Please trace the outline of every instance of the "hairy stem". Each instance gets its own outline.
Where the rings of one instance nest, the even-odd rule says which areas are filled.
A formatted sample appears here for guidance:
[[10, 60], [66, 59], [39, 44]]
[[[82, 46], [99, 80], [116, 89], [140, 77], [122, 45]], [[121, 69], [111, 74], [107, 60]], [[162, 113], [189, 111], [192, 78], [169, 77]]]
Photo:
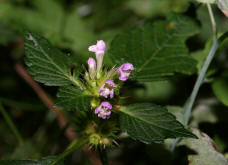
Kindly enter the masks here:
[[7, 112], [4, 108], [0, 102], [0, 111], [2, 114], [9, 127], [17, 139], [20, 145], [22, 145], [24, 143], [23, 139], [15, 125]]
[[103, 149], [99, 148], [99, 154], [101, 161], [103, 165], [108, 165], [108, 162], [107, 153], [106, 149]]

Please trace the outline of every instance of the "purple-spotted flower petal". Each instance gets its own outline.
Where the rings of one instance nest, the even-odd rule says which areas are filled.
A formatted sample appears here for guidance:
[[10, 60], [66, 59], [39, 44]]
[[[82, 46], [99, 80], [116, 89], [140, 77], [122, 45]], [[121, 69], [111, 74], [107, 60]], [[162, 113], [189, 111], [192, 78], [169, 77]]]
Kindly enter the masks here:
[[89, 58], [88, 60], [88, 64], [89, 72], [91, 78], [94, 79], [96, 70], [96, 62], [93, 58]]
[[97, 75], [99, 79], [99, 73], [102, 67], [103, 57], [106, 50], [106, 45], [104, 41], [102, 40], [97, 41], [97, 44], [95, 45], [90, 46], [88, 49], [90, 52], [94, 52], [96, 54], [97, 66], [97, 72], [98, 74]]
[[100, 105], [100, 106], [95, 109], [95, 114], [98, 114], [98, 118], [99, 117], [103, 119], [107, 119], [110, 118], [112, 106], [109, 102], [105, 101], [103, 101]]
[[129, 63], [126, 63], [122, 65], [118, 68], [118, 71], [120, 75], [119, 80], [124, 81], [126, 81], [130, 75], [133, 69], [134, 69], [133, 64]]
[[100, 95], [106, 97], [104, 98], [108, 98], [109, 95], [111, 99], [112, 98], [114, 97], [114, 89], [113, 89], [115, 85], [115, 83], [111, 80], [107, 80], [98, 91], [100, 94]]

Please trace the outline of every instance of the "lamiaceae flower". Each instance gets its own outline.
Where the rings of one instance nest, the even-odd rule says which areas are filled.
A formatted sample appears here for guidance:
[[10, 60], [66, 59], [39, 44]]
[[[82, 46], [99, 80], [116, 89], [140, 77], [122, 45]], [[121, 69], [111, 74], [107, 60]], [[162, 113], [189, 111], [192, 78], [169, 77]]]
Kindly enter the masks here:
[[111, 80], [107, 80], [98, 91], [100, 94], [100, 95], [106, 97], [104, 98], [108, 98], [109, 95], [111, 99], [112, 98], [114, 97], [114, 89], [113, 89], [115, 85], [115, 83]]
[[89, 58], [88, 60], [88, 64], [89, 72], [91, 78], [94, 79], [96, 70], [96, 62], [93, 58]]
[[[98, 40], [96, 44], [96, 45], [89, 46], [88, 50], [91, 52], [94, 52], [96, 56], [96, 60], [92, 58], [88, 58], [88, 69], [89, 71], [85, 73], [85, 78], [90, 86], [89, 90], [91, 94], [95, 96], [91, 102], [91, 109], [95, 108], [96, 106], [95, 112], [98, 116], [99, 117], [103, 119], [107, 119], [110, 118], [112, 106], [109, 102], [105, 101], [101, 102], [100, 106], [99, 104], [102, 98], [97, 97], [97, 90], [99, 95], [99, 96], [103, 96], [102, 100], [105, 99], [103, 98], [108, 99], [108, 98], [113, 99], [114, 95], [114, 88], [120, 87], [121, 86], [115, 84], [113, 80], [116, 78], [116, 74], [120, 73], [119, 80], [124, 81], [126, 81], [130, 75], [133, 69], [134, 69], [132, 64], [130, 63], [126, 63], [117, 68], [113, 67], [113, 68], [109, 70], [105, 69], [103, 71], [102, 67], [103, 59], [106, 49], [106, 45], [104, 41], [102, 40]], [[102, 80], [106, 80], [102, 86], [98, 86]]]
[[118, 71], [120, 75], [119, 80], [124, 81], [126, 81], [130, 75], [133, 69], [134, 69], [132, 64], [130, 63], [126, 63], [122, 65], [118, 68]]
[[89, 46], [88, 50], [91, 52], [93, 52], [96, 54], [97, 66], [97, 70], [99, 76], [99, 73], [102, 67], [103, 57], [106, 50], [106, 45], [104, 41], [103, 40], [99, 40], [96, 45]]
[[99, 117], [103, 119], [107, 119], [110, 118], [112, 106], [109, 102], [105, 101], [103, 101], [100, 105], [100, 106], [95, 109], [95, 114], [98, 114], [98, 118]]

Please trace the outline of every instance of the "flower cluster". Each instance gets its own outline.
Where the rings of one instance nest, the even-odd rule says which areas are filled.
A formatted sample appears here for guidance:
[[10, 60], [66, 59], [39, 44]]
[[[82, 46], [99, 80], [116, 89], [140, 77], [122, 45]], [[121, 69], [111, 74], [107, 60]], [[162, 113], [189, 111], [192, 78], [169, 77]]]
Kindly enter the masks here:
[[[119, 80], [122, 81], [126, 81], [134, 68], [132, 64], [130, 63], [125, 63], [119, 67], [111, 70], [108, 75], [107, 78], [98, 90], [97, 92], [98, 92], [100, 96], [105, 98], [106, 99], [110, 98], [111, 100], [114, 96], [114, 89], [116, 85], [113, 80], [111, 80], [113, 75], [114, 75], [119, 72]], [[88, 69], [89, 73], [86, 73], [86, 78], [93, 80], [98, 80], [101, 78], [102, 74], [102, 67], [103, 59], [106, 49], [106, 45], [104, 41], [103, 40], [99, 40], [96, 45], [93, 45], [88, 48], [89, 52], [94, 52], [96, 56], [96, 60], [93, 58], [89, 58], [88, 61]], [[112, 105], [107, 101], [103, 101], [95, 110], [95, 114], [97, 114], [99, 118], [106, 119], [110, 118], [112, 107]]]

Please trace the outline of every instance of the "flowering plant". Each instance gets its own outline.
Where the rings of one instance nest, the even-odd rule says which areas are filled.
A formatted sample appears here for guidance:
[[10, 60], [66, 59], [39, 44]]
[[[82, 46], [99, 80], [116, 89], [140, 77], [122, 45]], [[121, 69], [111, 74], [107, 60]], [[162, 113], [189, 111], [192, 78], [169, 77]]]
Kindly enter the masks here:
[[[169, 138], [196, 138], [198, 137], [186, 128], [189, 119], [188, 112], [184, 116], [184, 121], [178, 121], [174, 115], [168, 111], [166, 107], [157, 105], [149, 102], [134, 102], [134, 98], [125, 94], [125, 88], [129, 88], [129, 83], [151, 82], [157, 80], [164, 80], [176, 73], [187, 74], [191, 74], [195, 72], [196, 68], [196, 62], [192, 57], [188, 56], [188, 50], [185, 44], [185, 40], [199, 31], [199, 27], [196, 22], [190, 18], [176, 14], [171, 14], [166, 21], [162, 21], [152, 24], [145, 24], [142, 28], [138, 28], [118, 36], [111, 42], [109, 50], [103, 40], [98, 40], [96, 44], [88, 47], [89, 52], [92, 52], [92, 57], [88, 57], [87, 64], [82, 67], [83, 69], [72, 60], [72, 56], [66, 56], [61, 52], [55, 48], [45, 39], [34, 33], [27, 32], [25, 36], [25, 46], [26, 56], [25, 60], [29, 73], [33, 76], [35, 80], [50, 86], [59, 86], [55, 106], [60, 107], [68, 113], [72, 125], [76, 132], [77, 137], [62, 155], [64, 156], [84, 145], [87, 144], [97, 151], [104, 152], [107, 147], [114, 147], [121, 143], [121, 137], [129, 137], [147, 144], [155, 142], [160, 143]], [[113, 61], [112, 65], [108, 65], [104, 62], [106, 57]], [[61, 156], [51, 163], [51, 165], [55, 164], [63, 156]], [[105, 165], [104, 155], [105, 154], [101, 154], [101, 159]], [[162, 34], [159, 38], [156, 34]], [[184, 34], [183, 31], [189, 31]], [[174, 148], [176, 143], [174, 142]]]
[[[227, 135], [222, 130], [226, 130], [226, 118], [228, 102], [228, 80], [227, 49], [228, 25], [226, 21], [228, 16], [228, 0], [200, 0], [190, 1], [168, 0], [135, 0], [119, 1], [115, 0], [105, 1], [64, 0], [59, 1], [53, 0], [0, 0], [0, 48], [1, 52], [0, 61], [1, 78], [0, 85], [0, 123], [0, 165], [64, 165], [64, 159], [68, 165], [73, 164], [88, 164], [88, 158], [93, 165], [122, 164], [158, 164], [227, 165], [228, 150]], [[194, 155], [190, 154], [189, 149], [194, 150]], [[206, 133], [213, 137], [214, 142]], [[126, 30], [130, 26], [134, 28]], [[215, 59], [209, 68], [214, 57]]]
[[[123, 88], [128, 87], [124, 84], [128, 81], [134, 81], [133, 77], [141, 72], [141, 76], [145, 74], [144, 67], [146, 63], [142, 65], [131, 59], [134, 55], [125, 61], [118, 60], [114, 66], [109, 67], [105, 66], [104, 59], [107, 50], [105, 42], [99, 39], [95, 45], [89, 46], [88, 50], [95, 54], [88, 58], [87, 66], [82, 71], [72, 68], [70, 72], [68, 60], [61, 53], [50, 45], [46, 39], [40, 37], [36, 34], [28, 32], [25, 37], [26, 61], [29, 72], [34, 76], [35, 80], [39, 81], [47, 85], [61, 86], [57, 95], [55, 106], [61, 107], [67, 110], [71, 114], [72, 122], [77, 132], [78, 138], [87, 139], [82, 141], [99, 150], [103, 150], [109, 146], [115, 146], [124, 132], [129, 136], [144, 143], [161, 142], [166, 138], [185, 137], [196, 138], [196, 136], [186, 129], [181, 123], [176, 120], [174, 116], [163, 107], [149, 103], [136, 103], [127, 106], [123, 104], [126, 100], [126, 96], [123, 97]], [[112, 44], [127, 44], [122, 42], [126, 42], [117, 38]], [[124, 53], [119, 51], [117, 57]], [[108, 56], [114, 57], [115, 52]], [[55, 49], [55, 55], [51, 52]], [[110, 52], [114, 51], [111, 47]], [[177, 16], [178, 19], [183, 17]], [[43, 70], [45, 65], [46, 70]], [[134, 65], [138, 66], [136, 69]], [[42, 60], [34, 62], [37, 60]]]

